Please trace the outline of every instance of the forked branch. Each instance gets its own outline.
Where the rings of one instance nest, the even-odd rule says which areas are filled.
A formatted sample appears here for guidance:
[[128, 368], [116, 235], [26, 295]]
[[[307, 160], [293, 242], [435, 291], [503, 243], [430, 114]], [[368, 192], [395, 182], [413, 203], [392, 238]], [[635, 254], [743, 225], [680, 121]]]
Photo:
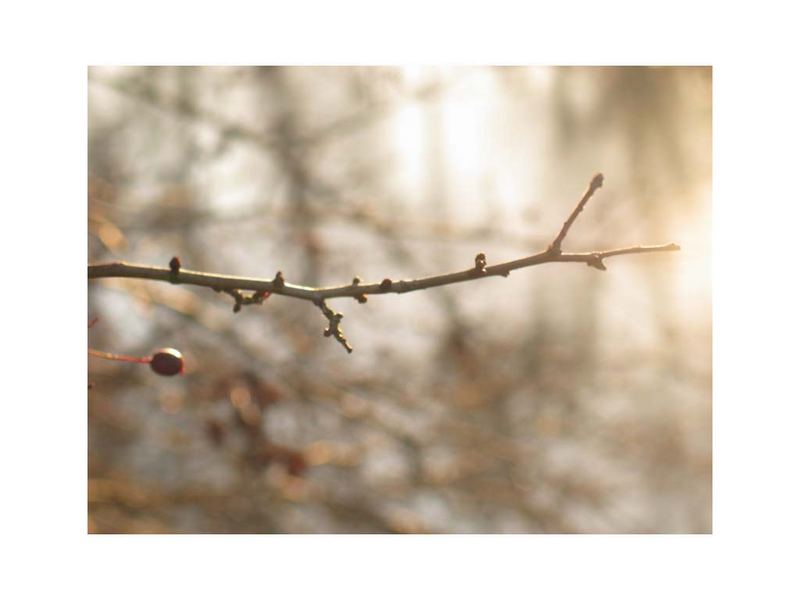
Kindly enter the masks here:
[[[598, 173], [591, 181], [588, 188], [547, 250], [515, 260], [489, 266], [484, 252], [474, 257], [474, 266], [461, 271], [409, 280], [394, 281], [387, 278], [378, 283], [363, 283], [356, 276], [351, 284], [336, 287], [318, 288], [301, 286], [287, 283], [280, 270], [273, 279], [246, 278], [183, 269], [178, 259], [174, 258], [166, 268], [118, 262], [92, 265], [88, 267], [88, 279], [109, 278], [133, 278], [166, 281], [171, 283], [202, 286], [230, 295], [235, 299], [234, 311], [238, 312], [242, 305], [263, 303], [269, 295], [276, 294], [310, 301], [320, 308], [329, 323], [324, 335], [333, 337], [349, 352], [353, 352], [342, 332], [340, 325], [343, 316], [330, 309], [325, 302], [329, 298], [350, 297], [364, 303], [369, 295], [395, 293], [399, 294], [493, 276], [507, 277], [511, 271], [541, 264], [559, 262], [576, 262], [605, 271], [604, 259], [616, 256], [681, 250], [675, 243], [649, 246], [636, 246], [582, 253], [563, 253], [561, 246], [570, 228], [595, 192], [603, 183], [603, 175]], [[242, 290], [251, 291], [250, 295], [243, 295]]]

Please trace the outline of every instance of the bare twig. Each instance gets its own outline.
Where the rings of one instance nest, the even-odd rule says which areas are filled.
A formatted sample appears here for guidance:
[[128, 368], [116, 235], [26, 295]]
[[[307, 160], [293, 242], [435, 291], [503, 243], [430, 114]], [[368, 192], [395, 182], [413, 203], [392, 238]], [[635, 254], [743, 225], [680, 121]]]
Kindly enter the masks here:
[[592, 179], [587, 190], [570, 215], [563, 225], [561, 230], [548, 249], [555, 253], [561, 253], [561, 244], [565, 238], [570, 228], [576, 219], [596, 190], [602, 187], [604, 178], [601, 173], [597, 173]]
[[[247, 278], [188, 270], [173, 264], [166, 268], [118, 262], [92, 265], [88, 267], [88, 279], [109, 278], [131, 278], [157, 280], [206, 287], [231, 295], [235, 301], [234, 311], [238, 312], [242, 305], [262, 303], [271, 293], [311, 301], [319, 307], [330, 323], [324, 335], [332, 336], [350, 352], [352, 351], [340, 329], [342, 315], [329, 309], [324, 301], [331, 298], [350, 297], [364, 303], [368, 295], [395, 293], [399, 294], [493, 276], [507, 277], [511, 271], [541, 264], [559, 262], [576, 262], [605, 271], [604, 259], [616, 256], [681, 250], [675, 243], [649, 246], [634, 246], [593, 252], [575, 253], [562, 253], [561, 245], [574, 222], [596, 190], [602, 186], [603, 174], [597, 174], [547, 250], [519, 259], [489, 266], [484, 253], [477, 254], [470, 268], [461, 271], [409, 280], [393, 280], [386, 278], [377, 283], [363, 283], [356, 277], [351, 284], [337, 287], [308, 287], [287, 283], [279, 270], [274, 279]], [[252, 295], [244, 296], [240, 290], [252, 291]]]
[[239, 289], [229, 289], [215, 288], [215, 291], [219, 292], [223, 292], [233, 297], [235, 302], [233, 309], [235, 313], [240, 311], [242, 306], [256, 304], [261, 305], [271, 294], [267, 291], [257, 291], [247, 295], [243, 295]]
[[348, 343], [340, 327], [340, 323], [343, 318], [343, 314], [335, 312], [328, 307], [324, 300], [320, 300], [315, 302], [329, 322], [328, 328], [323, 331], [323, 335], [327, 337], [332, 336], [346, 349], [348, 353], [351, 353], [353, 349]]

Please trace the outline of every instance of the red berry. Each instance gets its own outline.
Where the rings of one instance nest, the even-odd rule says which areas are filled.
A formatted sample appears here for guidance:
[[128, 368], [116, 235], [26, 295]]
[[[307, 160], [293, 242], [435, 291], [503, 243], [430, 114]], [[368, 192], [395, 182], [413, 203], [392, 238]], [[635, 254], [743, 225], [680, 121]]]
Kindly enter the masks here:
[[291, 475], [297, 477], [301, 477], [307, 469], [307, 464], [303, 456], [298, 453], [293, 453], [288, 459], [286, 464], [287, 472]]
[[171, 348], [162, 348], [155, 352], [150, 360], [151, 369], [158, 374], [166, 376], [172, 376], [178, 374], [183, 373], [184, 363], [182, 355], [178, 350]]

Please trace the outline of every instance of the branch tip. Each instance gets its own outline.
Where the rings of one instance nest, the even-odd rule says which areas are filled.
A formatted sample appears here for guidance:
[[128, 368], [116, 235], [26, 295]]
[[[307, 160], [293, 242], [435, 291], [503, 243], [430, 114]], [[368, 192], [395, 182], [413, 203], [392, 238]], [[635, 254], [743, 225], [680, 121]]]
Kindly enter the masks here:
[[591, 181], [588, 188], [571, 213], [568, 218], [564, 223], [561, 230], [548, 248], [547, 253], [557, 256], [561, 254], [561, 245], [572, 225], [584, 208], [596, 190], [603, 186], [604, 178], [603, 173], [596, 173]]

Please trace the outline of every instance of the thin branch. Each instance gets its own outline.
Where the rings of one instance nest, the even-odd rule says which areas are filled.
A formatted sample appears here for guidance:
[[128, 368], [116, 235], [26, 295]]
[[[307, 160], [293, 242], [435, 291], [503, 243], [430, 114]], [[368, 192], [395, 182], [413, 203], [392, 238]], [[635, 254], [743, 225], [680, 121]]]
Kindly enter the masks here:
[[343, 315], [332, 310], [328, 307], [324, 300], [320, 300], [316, 303], [330, 323], [329, 324], [328, 328], [323, 331], [323, 335], [327, 337], [332, 336], [346, 349], [349, 354], [353, 350], [344, 336], [340, 326], [340, 323], [343, 318]]
[[[296, 285], [286, 282], [281, 271], [271, 280], [202, 272], [183, 269], [175, 257], [167, 268], [118, 262], [92, 265], [88, 267], [88, 279], [111, 278], [130, 278], [166, 281], [171, 283], [202, 286], [230, 295], [235, 299], [234, 311], [238, 312], [242, 305], [262, 303], [271, 293], [310, 301], [319, 307], [330, 323], [324, 335], [332, 336], [349, 351], [353, 351], [340, 329], [342, 315], [329, 309], [324, 301], [331, 298], [350, 297], [364, 303], [369, 295], [395, 293], [399, 294], [494, 276], [507, 277], [511, 271], [546, 263], [567, 262], [582, 263], [605, 272], [604, 260], [615, 256], [681, 250], [675, 243], [649, 246], [635, 246], [599, 251], [579, 253], [564, 253], [560, 248], [572, 225], [596, 190], [602, 186], [603, 174], [597, 174], [547, 250], [519, 259], [488, 266], [485, 254], [480, 252], [474, 259], [473, 266], [461, 271], [409, 280], [394, 281], [387, 278], [378, 283], [362, 283], [356, 277], [351, 284], [337, 287], [309, 287]], [[241, 290], [253, 291], [252, 295], [244, 296]]]
[[286, 283], [279, 287], [275, 287], [274, 280], [240, 277], [182, 269], [174, 279], [169, 268], [164, 268], [120, 262], [90, 265], [88, 272], [89, 279], [109, 278], [128, 278], [157, 280], [206, 287], [234, 295], [234, 290], [250, 290], [298, 298], [314, 302], [331, 298], [394, 293], [404, 293], [491, 276], [507, 276], [511, 271], [541, 264], [557, 262], [580, 262], [594, 267], [597, 260], [619, 255], [681, 250], [676, 243], [654, 246], [636, 246], [596, 252], [554, 254], [548, 250], [528, 257], [484, 267], [485, 271], [477, 271], [475, 267], [462, 271], [416, 279], [393, 281], [387, 278], [380, 283], [363, 283], [334, 287], [313, 288]]
[[565, 238], [570, 228], [596, 190], [603, 186], [604, 177], [601, 173], [597, 173], [592, 179], [587, 190], [570, 215], [563, 225], [561, 230], [554, 240], [551, 244], [549, 249], [554, 252], [561, 252], [561, 244]]

